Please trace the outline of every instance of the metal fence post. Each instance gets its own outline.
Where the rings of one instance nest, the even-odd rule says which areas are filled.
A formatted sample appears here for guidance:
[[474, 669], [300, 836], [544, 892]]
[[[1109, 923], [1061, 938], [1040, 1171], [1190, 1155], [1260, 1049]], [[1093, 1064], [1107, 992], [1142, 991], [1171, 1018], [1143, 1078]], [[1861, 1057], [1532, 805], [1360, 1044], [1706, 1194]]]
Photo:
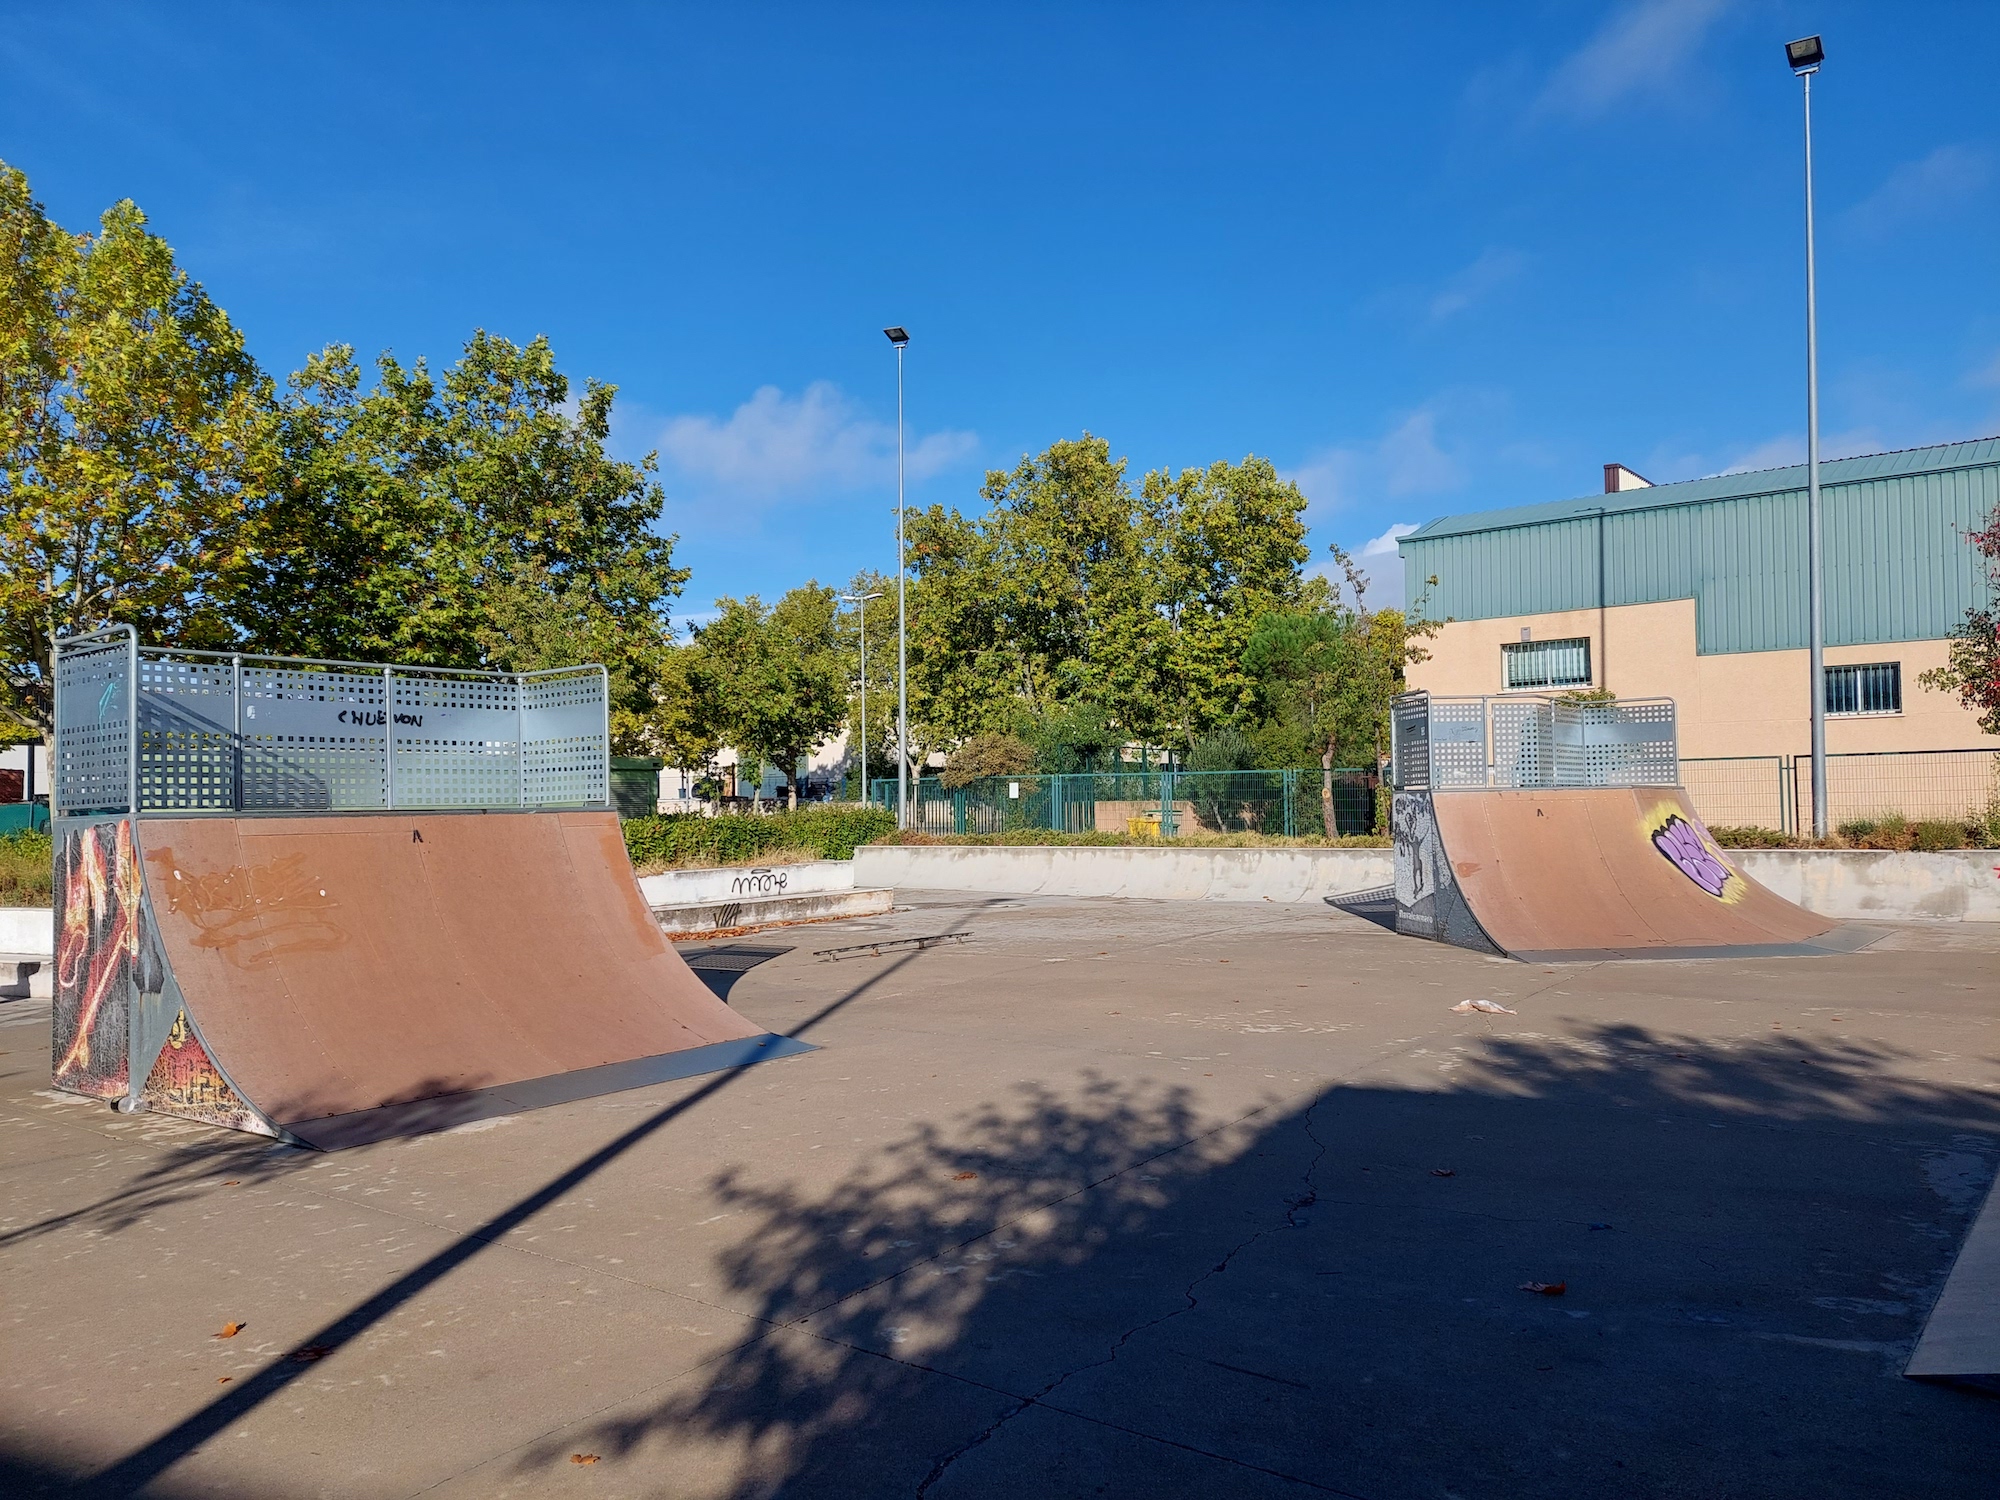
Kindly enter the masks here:
[[526, 678], [518, 676], [514, 680], [516, 716], [517, 805], [525, 810], [528, 805], [525, 726]]
[[243, 780], [241, 655], [232, 655], [232, 711], [233, 725], [231, 743], [232, 774], [231, 787], [231, 810], [241, 810], [243, 803]]
[[393, 668], [385, 666], [383, 670], [385, 703], [384, 710], [385, 751], [384, 774], [385, 808], [392, 811], [395, 807], [394, 764], [394, 707]]
[[139, 758], [138, 673], [139, 654], [135, 630], [128, 628], [128, 720], [127, 743], [128, 771], [128, 811], [135, 819], [141, 810], [138, 772]]

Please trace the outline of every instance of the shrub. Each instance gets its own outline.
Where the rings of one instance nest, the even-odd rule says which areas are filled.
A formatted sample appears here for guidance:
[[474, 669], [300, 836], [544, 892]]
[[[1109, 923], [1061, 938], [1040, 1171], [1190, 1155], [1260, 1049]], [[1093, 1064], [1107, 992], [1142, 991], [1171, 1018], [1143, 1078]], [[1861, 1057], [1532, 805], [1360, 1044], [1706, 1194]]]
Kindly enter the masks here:
[[1034, 770], [1036, 757], [1035, 749], [1017, 736], [1004, 733], [986, 733], [973, 736], [951, 753], [941, 778], [945, 788], [957, 789], [985, 777], [1027, 774]]
[[22, 831], [0, 836], [0, 906], [50, 906], [53, 900], [52, 839], [49, 833]]
[[810, 806], [765, 815], [729, 814], [713, 817], [691, 814], [630, 819], [622, 825], [628, 851], [635, 866], [726, 865], [749, 863], [781, 850], [809, 850], [822, 859], [851, 859], [856, 846], [875, 840], [895, 830], [895, 815], [883, 808], [851, 804]]
[[1968, 825], [1954, 820], [1921, 820], [1910, 826], [1913, 848], [1925, 852], [1961, 849], [1969, 846]]
[[1709, 830], [1718, 844], [1726, 848], [1790, 848], [1799, 846], [1800, 840], [1794, 836], [1760, 826], [1719, 826]]

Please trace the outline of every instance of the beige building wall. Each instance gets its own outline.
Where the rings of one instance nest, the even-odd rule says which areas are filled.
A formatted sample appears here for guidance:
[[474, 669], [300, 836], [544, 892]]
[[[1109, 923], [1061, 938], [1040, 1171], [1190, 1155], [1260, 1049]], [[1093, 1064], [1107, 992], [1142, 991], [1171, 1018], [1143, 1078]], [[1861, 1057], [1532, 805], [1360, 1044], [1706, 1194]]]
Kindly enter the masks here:
[[[1409, 685], [1441, 695], [1498, 695], [1506, 692], [1501, 646], [1521, 640], [1524, 627], [1532, 640], [1589, 638], [1594, 686], [1606, 687], [1622, 698], [1671, 697], [1676, 703], [1682, 758], [1799, 755], [1809, 750], [1808, 654], [1806, 650], [1697, 655], [1694, 600], [1686, 600], [1449, 623], [1426, 643], [1432, 658], [1409, 667]], [[1918, 675], [1947, 661], [1948, 641], [1922, 641], [1826, 648], [1829, 666], [1901, 662], [1903, 712], [1896, 714], [1828, 717], [1828, 753], [1997, 748], [2000, 738], [1981, 733], [1976, 716], [1961, 705], [1956, 694], [1923, 688]]]

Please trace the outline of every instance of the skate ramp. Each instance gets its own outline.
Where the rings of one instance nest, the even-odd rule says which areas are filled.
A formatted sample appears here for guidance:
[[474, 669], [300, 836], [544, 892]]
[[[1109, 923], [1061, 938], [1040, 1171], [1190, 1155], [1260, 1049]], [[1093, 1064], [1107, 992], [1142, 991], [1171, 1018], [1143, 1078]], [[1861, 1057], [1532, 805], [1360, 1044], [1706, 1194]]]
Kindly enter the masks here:
[[1749, 878], [1731, 854], [1717, 845], [1679, 787], [1398, 792], [1396, 819], [1400, 930], [1531, 961], [1642, 957], [1754, 957], [1853, 951], [1880, 935], [1871, 929], [1843, 926], [1784, 901]]
[[190, 1075], [148, 1078], [142, 1097], [162, 1109], [278, 1133], [330, 1149], [811, 1049], [761, 1031], [716, 998], [664, 939], [636, 887], [614, 813], [578, 812], [148, 819], [120, 825], [143, 870], [145, 921], [159, 954], [160, 996], [138, 995], [132, 1069]]

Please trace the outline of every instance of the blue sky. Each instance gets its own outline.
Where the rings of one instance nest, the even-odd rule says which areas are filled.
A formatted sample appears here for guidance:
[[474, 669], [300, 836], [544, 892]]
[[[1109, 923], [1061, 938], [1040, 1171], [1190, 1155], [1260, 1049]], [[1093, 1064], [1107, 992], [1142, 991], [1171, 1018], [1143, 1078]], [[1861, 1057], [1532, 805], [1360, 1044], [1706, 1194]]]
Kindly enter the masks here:
[[552, 340], [566, 372], [618, 385], [620, 451], [658, 449], [679, 556], [695, 573], [677, 614], [698, 619], [711, 599], [893, 566], [894, 357], [879, 329], [907, 324], [912, 503], [975, 507], [983, 472], [1088, 428], [1142, 470], [1266, 454], [1310, 494], [1314, 545], [1359, 548], [1439, 514], [1589, 494], [1615, 459], [1659, 481], [1796, 460], [1803, 452], [1799, 90], [1781, 61], [1785, 39], [1820, 30], [1831, 58], [1816, 87], [1824, 434], [1830, 456], [2000, 432], [2000, 121], [1990, 81], [2000, 5], [1700, 0], [1548, 3], [1504, 5], [424, 5], [323, 7], [0, 3], [0, 152], [73, 229], [124, 195], [137, 200], [280, 377], [326, 342], [448, 361], [473, 327]]

